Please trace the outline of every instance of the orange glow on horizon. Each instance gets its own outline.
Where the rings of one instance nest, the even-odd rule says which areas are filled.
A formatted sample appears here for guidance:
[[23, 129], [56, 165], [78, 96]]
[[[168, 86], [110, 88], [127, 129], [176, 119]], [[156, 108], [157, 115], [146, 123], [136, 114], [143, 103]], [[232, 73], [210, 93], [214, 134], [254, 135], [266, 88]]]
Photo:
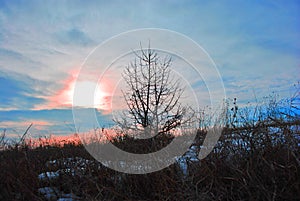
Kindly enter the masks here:
[[95, 129], [82, 133], [75, 133], [67, 135], [58, 135], [50, 134], [49, 137], [27, 138], [25, 140], [28, 145], [33, 148], [35, 147], [51, 145], [56, 146], [63, 146], [69, 144], [77, 145], [84, 144], [88, 144], [94, 142], [101, 143], [105, 143], [113, 139], [118, 136], [118, 135], [114, 129], [106, 129], [104, 130], [100, 129], [94, 130]]

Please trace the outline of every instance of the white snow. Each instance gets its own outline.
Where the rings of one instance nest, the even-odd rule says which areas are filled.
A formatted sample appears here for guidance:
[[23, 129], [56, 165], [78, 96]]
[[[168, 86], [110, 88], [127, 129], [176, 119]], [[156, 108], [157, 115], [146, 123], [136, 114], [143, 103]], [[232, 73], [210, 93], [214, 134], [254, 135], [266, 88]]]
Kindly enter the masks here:
[[44, 195], [44, 196], [47, 200], [51, 200], [56, 199], [59, 192], [57, 188], [53, 187], [42, 187], [44, 188], [39, 188], [38, 191], [40, 194]]
[[40, 180], [46, 180], [50, 179], [48, 180], [54, 179], [59, 177], [59, 172], [57, 171], [55, 172], [48, 172], [39, 174], [38, 177]]
[[[57, 167], [61, 167], [55, 172], [45, 172], [38, 175], [38, 177], [41, 181], [50, 180], [58, 178], [61, 174], [68, 174], [72, 176], [83, 175], [87, 169], [88, 165], [89, 165], [95, 162], [93, 161], [78, 157], [73, 158], [66, 158], [49, 161], [46, 164], [46, 166]], [[81, 199], [75, 195], [71, 193], [67, 194], [58, 190], [56, 187], [44, 187], [38, 189], [39, 193], [43, 195], [48, 200], [71, 201], [76, 201]], [[188, 162], [199, 162], [198, 155], [197, 155], [199, 151], [200, 147], [195, 146], [191, 146], [189, 150], [182, 156], [176, 158], [176, 161], [179, 165], [183, 175], [188, 176]], [[126, 166], [126, 163], [124, 161], [120, 161], [119, 165], [122, 167]], [[137, 166], [134, 168], [143, 168]], [[107, 163], [103, 165], [108, 165]], [[117, 178], [120, 179], [122, 178]]]
[[200, 147], [194, 145], [192, 146], [191, 146], [189, 150], [182, 156], [178, 157], [176, 160], [179, 165], [181, 170], [182, 170], [183, 175], [187, 175], [188, 173], [188, 162], [199, 162], [198, 153]]

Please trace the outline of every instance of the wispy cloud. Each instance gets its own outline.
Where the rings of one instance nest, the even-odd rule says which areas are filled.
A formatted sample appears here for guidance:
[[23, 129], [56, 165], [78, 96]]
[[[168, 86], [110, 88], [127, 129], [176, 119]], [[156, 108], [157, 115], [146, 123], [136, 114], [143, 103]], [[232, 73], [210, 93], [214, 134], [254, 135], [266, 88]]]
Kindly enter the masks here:
[[[228, 97], [237, 97], [244, 101], [253, 99], [253, 92], [262, 96], [274, 91], [286, 97], [290, 92], [290, 86], [299, 80], [300, 67], [300, 25], [300, 5], [299, 1], [236, 1], [189, 1], [115, 1], [111, 2], [101, 1], [48, 1], [44, 2], [32, 0], [26, 1], [11, 1], [5, 0], [0, 2], [0, 121], [11, 122], [15, 121], [26, 122], [26, 118], [37, 121], [54, 122], [72, 122], [72, 114], [69, 105], [65, 105], [61, 95], [69, 86], [69, 82], [72, 72], [79, 72], [81, 65], [89, 53], [99, 44], [110, 37], [128, 30], [149, 27], [169, 29], [186, 35], [202, 46], [210, 55], [215, 62], [223, 80], [226, 91]], [[211, 79], [206, 83], [192, 73], [182, 72], [195, 88], [197, 93], [206, 96], [207, 92], [205, 84], [213, 85], [215, 75], [211, 75]], [[114, 75], [109, 75], [107, 83], [114, 87], [116, 80]], [[66, 130], [61, 123], [59, 128], [54, 125], [47, 125], [49, 129]], [[104, 67], [100, 61], [97, 65], [101, 72]], [[131, 46], [138, 48], [139, 41]]]
[[[91, 125], [85, 125], [79, 124], [75, 127], [73, 118], [72, 109], [51, 109], [49, 110], [20, 110], [0, 111], [0, 129], [7, 129], [7, 133], [22, 134], [31, 123], [33, 123], [33, 126], [30, 131], [32, 137], [36, 137], [42, 135], [57, 134], [62, 135], [79, 132], [85, 132], [93, 128], [102, 127], [108, 127], [112, 125], [111, 114], [104, 114], [96, 110], [94, 111], [96, 119], [95, 121], [91, 121]], [[79, 109], [82, 115], [88, 114], [90, 109]]]
[[87, 34], [80, 30], [76, 28], [72, 28], [72, 29], [62, 32], [60, 32], [55, 35], [59, 42], [66, 45], [73, 45], [82, 46], [93, 45], [97, 45]]
[[[18, 77], [11, 77], [7, 74], [3, 73], [0, 77], [0, 87], [1, 85], [0, 92], [1, 96], [0, 97], [0, 108], [3, 109], [11, 108], [20, 109], [32, 109], [37, 104], [42, 104], [40, 103], [47, 101], [39, 96], [43, 95], [43, 91], [40, 91], [38, 87], [33, 87], [34, 80], [27, 78], [23, 76], [23, 80], [21, 79], [15, 79]], [[44, 83], [38, 83], [42, 85]]]

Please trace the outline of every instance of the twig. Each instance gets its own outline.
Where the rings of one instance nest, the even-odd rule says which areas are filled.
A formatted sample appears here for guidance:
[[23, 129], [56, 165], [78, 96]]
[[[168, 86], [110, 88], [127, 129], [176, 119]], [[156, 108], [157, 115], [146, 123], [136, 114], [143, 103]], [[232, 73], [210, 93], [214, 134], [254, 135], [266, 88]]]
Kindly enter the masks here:
[[19, 143], [16, 144], [18, 145], [23, 143], [28, 132], [31, 127], [32, 127], [33, 123], [31, 123], [26, 130], [20, 140]]

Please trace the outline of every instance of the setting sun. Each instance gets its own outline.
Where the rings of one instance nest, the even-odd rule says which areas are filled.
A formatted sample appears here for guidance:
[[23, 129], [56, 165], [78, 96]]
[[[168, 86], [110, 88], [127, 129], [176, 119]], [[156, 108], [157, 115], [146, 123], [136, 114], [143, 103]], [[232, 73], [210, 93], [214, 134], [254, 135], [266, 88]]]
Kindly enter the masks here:
[[[97, 83], [90, 81], [80, 81], [76, 83], [73, 83], [73, 88], [69, 91], [67, 92], [69, 101], [77, 106], [84, 107], [93, 107], [99, 109], [105, 110], [110, 109], [106, 106], [108, 105], [106, 96], [107, 97], [109, 96], [108, 92], [105, 91], [104, 84], [101, 83], [97, 85]], [[77, 87], [81, 94], [79, 98], [75, 99], [73, 99], [74, 89], [74, 87]], [[93, 99], [89, 100], [88, 96], [90, 98], [92, 94], [93, 95]]]
[[[63, 82], [63, 88], [57, 92], [57, 95], [52, 98], [52, 105], [57, 105], [57, 104], [69, 106], [83, 107], [88, 108], [86, 107], [95, 108], [101, 110], [110, 111], [111, 106], [110, 100], [111, 94], [109, 84], [102, 80], [98, 82], [94, 81], [84, 80], [77, 80], [77, 73], [71, 72], [71, 76]], [[76, 99], [74, 99], [74, 92], [75, 86], [79, 93]]]

